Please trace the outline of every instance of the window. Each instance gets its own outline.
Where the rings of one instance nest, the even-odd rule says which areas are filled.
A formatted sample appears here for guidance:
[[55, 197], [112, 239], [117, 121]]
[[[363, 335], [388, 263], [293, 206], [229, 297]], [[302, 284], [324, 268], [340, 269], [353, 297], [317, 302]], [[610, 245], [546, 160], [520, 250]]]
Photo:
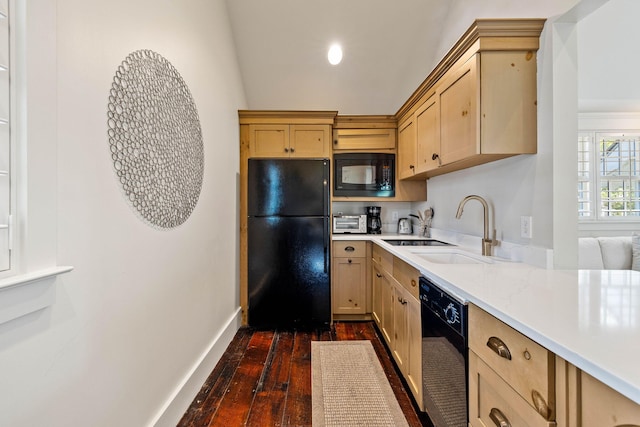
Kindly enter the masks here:
[[628, 132], [609, 132], [583, 131], [578, 134], [578, 215], [580, 220], [609, 221], [640, 221], [640, 131]]
[[8, 0], [0, 0], [0, 272], [10, 269], [10, 232], [9, 228], [11, 215], [11, 140], [11, 118], [10, 114], [11, 106], [10, 53], [11, 42], [9, 20], [10, 20]]

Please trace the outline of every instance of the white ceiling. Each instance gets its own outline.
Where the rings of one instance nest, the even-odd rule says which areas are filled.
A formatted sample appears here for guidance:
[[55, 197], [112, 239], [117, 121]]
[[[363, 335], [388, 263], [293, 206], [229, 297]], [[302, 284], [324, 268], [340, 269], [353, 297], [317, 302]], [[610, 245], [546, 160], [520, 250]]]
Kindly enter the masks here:
[[[226, 0], [249, 109], [260, 110], [337, 110], [341, 114], [394, 114], [476, 18], [545, 18], [562, 14], [576, 4], [577, 0], [307, 0]], [[345, 52], [342, 64], [331, 66], [326, 59], [328, 47], [335, 42], [341, 43]]]

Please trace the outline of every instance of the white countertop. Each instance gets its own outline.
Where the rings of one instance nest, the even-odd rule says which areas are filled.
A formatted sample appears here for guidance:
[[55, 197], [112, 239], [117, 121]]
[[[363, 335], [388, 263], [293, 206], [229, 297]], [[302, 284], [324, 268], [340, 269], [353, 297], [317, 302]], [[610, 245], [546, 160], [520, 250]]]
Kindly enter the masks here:
[[[441, 252], [444, 247], [391, 246], [382, 239], [413, 238], [417, 236], [347, 234], [333, 236], [333, 240], [370, 240], [407, 262], [444, 289], [480, 307], [587, 373], [640, 404], [640, 364], [637, 359], [640, 354], [640, 272], [623, 270], [548, 270], [521, 263], [495, 261], [489, 264], [440, 264], [427, 261], [410, 251]], [[478, 254], [480, 249], [471, 248], [470, 252]], [[455, 251], [470, 249], [456, 246]]]

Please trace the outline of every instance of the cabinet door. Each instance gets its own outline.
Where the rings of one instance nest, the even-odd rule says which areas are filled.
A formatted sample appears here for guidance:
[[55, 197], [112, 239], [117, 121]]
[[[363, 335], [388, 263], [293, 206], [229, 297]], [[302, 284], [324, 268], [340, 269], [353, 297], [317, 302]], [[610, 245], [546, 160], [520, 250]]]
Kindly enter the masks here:
[[403, 286], [394, 279], [393, 281], [394, 305], [394, 333], [392, 349], [395, 360], [402, 373], [407, 376], [408, 366], [407, 360], [409, 351], [409, 344], [407, 338], [408, 333], [407, 316], [407, 308], [409, 296], [406, 290], [404, 290]]
[[406, 380], [413, 395], [421, 410], [424, 410], [422, 378], [422, 347], [421, 312], [420, 301], [413, 297], [407, 297], [406, 313], [407, 317], [407, 331], [406, 339], [408, 346]]
[[440, 107], [440, 156], [443, 164], [448, 164], [469, 157], [480, 152], [478, 132], [479, 126], [478, 114], [479, 92], [480, 87], [478, 83], [477, 68], [478, 55], [476, 54], [461, 67], [449, 73], [441, 86], [439, 99]]
[[381, 330], [382, 328], [382, 309], [383, 305], [382, 284], [381, 282], [382, 278], [382, 274], [378, 266], [377, 262], [373, 261], [372, 264], [372, 315], [373, 319]]
[[383, 270], [380, 280], [382, 299], [382, 315], [381, 320], [382, 326], [381, 331], [390, 348], [393, 348], [394, 326], [394, 310], [395, 306], [394, 301], [395, 293], [393, 292], [393, 288], [391, 280], [387, 272]]
[[481, 105], [480, 109], [481, 149], [482, 154], [508, 154], [537, 153], [537, 90], [536, 79], [537, 71], [535, 54], [529, 51], [513, 52], [482, 52], [480, 63]]
[[582, 399], [581, 408], [582, 427], [640, 427], [640, 406], [634, 402], [582, 371], [581, 376], [581, 393]]
[[416, 162], [416, 173], [426, 172], [437, 168], [440, 164], [440, 136], [439, 113], [439, 107], [438, 98], [434, 92], [416, 112], [417, 149], [416, 153], [417, 157]]
[[366, 258], [334, 258], [334, 265], [333, 312], [336, 314], [364, 314], [366, 306]]
[[416, 153], [416, 128], [413, 115], [399, 126], [398, 133], [398, 159], [397, 163], [398, 171], [397, 175], [399, 179], [404, 179], [411, 178], [415, 175]]
[[326, 125], [290, 125], [290, 151], [291, 157], [314, 158], [328, 158], [330, 155], [330, 141], [331, 137], [330, 126]]
[[249, 157], [289, 157], [289, 125], [284, 124], [257, 124], [255, 125], [249, 125], [250, 136], [249, 145]]

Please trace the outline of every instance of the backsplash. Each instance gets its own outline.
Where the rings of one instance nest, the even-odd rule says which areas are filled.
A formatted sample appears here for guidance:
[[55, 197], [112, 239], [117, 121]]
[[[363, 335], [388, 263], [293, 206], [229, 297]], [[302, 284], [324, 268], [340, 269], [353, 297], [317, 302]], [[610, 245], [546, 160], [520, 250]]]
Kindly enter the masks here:
[[[430, 203], [392, 202], [332, 202], [332, 214], [361, 214], [366, 213], [366, 206], [381, 206], [382, 233], [397, 233], [398, 220], [394, 218], [394, 212], [398, 212], [398, 218], [407, 218], [409, 214], [418, 214], [417, 209], [423, 210], [430, 207]], [[521, 262], [539, 267], [548, 269], [553, 268], [553, 250], [545, 248], [508, 242], [501, 240], [502, 236], [498, 234], [499, 245], [493, 248], [495, 256], [516, 262]], [[450, 242], [473, 252], [481, 253], [481, 237], [454, 231], [432, 228], [430, 237]], [[420, 232], [417, 219], [411, 217], [413, 224], [413, 234], [417, 236]], [[438, 215], [437, 210], [434, 217]]]
[[[369, 201], [365, 202], [332, 202], [332, 214], [366, 214], [366, 206], [381, 206], [382, 233], [393, 233], [397, 232], [398, 222], [398, 218], [407, 218], [410, 213], [416, 214], [411, 210], [411, 202], [390, 202]], [[394, 212], [397, 212], [398, 217], [394, 219]]]

